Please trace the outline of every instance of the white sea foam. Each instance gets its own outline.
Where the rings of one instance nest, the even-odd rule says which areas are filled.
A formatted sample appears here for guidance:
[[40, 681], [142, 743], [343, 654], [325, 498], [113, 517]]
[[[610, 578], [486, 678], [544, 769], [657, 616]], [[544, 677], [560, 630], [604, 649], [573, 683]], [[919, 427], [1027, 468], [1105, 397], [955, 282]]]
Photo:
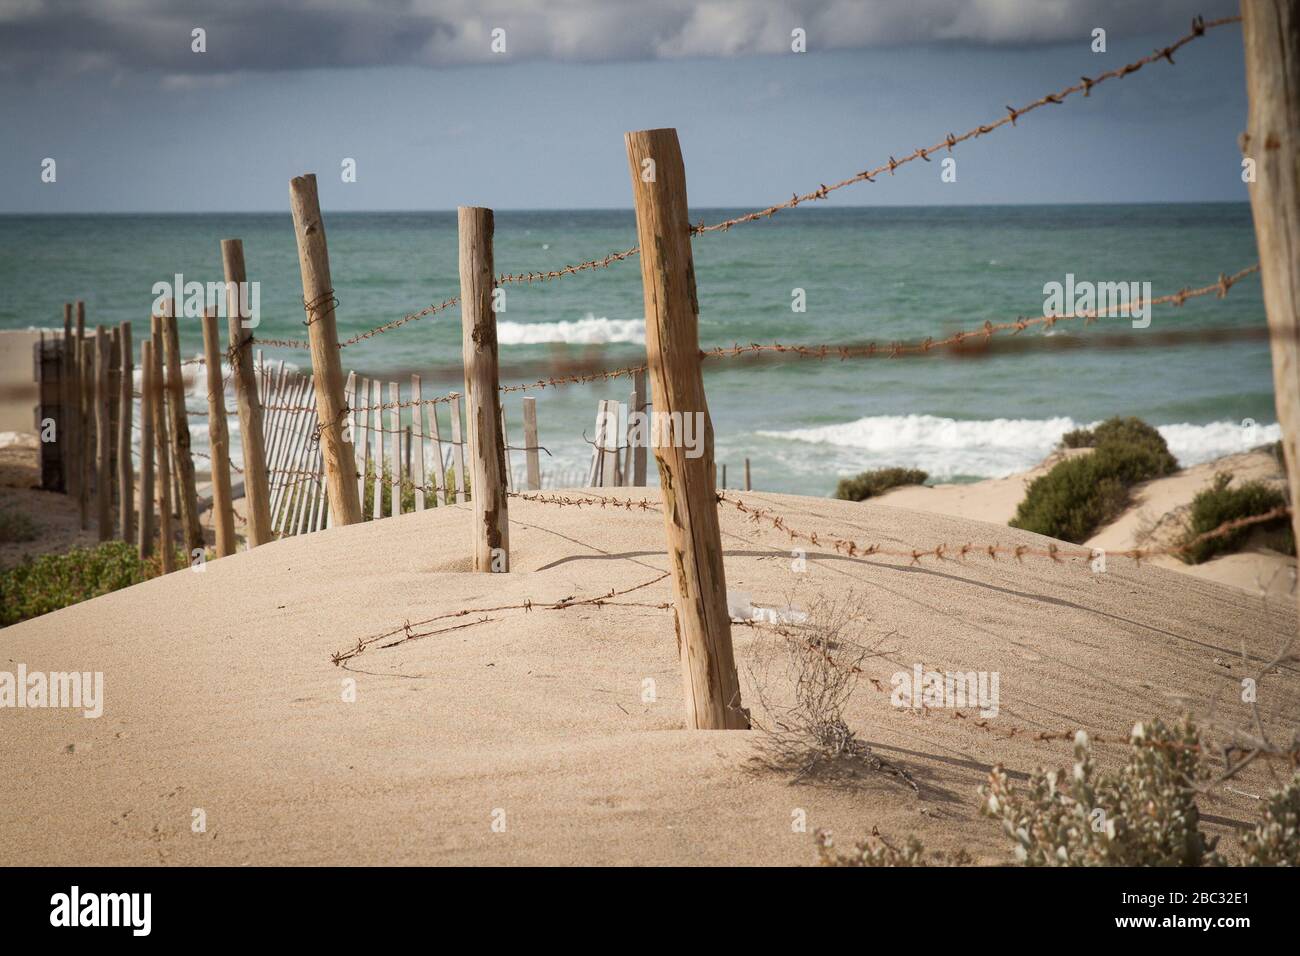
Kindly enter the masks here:
[[609, 319], [588, 313], [585, 318], [573, 321], [522, 323], [507, 321], [498, 323], [498, 340], [501, 345], [523, 345], [553, 343], [588, 344], [627, 343], [645, 344], [645, 326], [643, 320], [631, 319]]
[[[870, 416], [851, 422], [809, 428], [758, 432], [768, 438], [829, 446], [834, 467], [842, 471], [894, 465], [920, 468], [930, 473], [932, 480], [944, 480], [957, 476], [1003, 477], [1032, 468], [1052, 451], [1064, 432], [1093, 423], [1080, 423], [1068, 417], [1033, 419], [962, 420], [926, 415]], [[1224, 421], [1200, 425], [1180, 424], [1157, 426], [1182, 466], [1197, 464], [1280, 438], [1278, 424], [1244, 427], [1242, 423]]]

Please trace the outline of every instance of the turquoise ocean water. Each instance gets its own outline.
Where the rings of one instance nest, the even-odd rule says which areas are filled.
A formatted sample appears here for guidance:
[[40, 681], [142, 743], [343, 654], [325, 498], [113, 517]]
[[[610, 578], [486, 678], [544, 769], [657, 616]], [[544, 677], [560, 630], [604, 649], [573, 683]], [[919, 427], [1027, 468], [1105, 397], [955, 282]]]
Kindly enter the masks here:
[[[1276, 437], [1268, 343], [1258, 339], [1168, 344], [1154, 334], [1176, 329], [1261, 328], [1265, 320], [1257, 277], [1240, 282], [1223, 301], [1212, 296], [1154, 310], [1149, 330], [1133, 329], [1126, 318], [1022, 332], [1029, 345], [975, 360], [936, 353], [917, 359], [705, 363], [706, 387], [717, 438], [717, 456], [735, 485], [748, 456], [757, 489], [827, 495], [839, 476], [886, 464], [922, 467], [939, 481], [1012, 474], [1041, 460], [1064, 430], [1115, 414], [1138, 415], [1161, 427], [1180, 461], [1195, 463]], [[802, 208], [694, 241], [703, 347], [755, 342], [833, 343], [922, 339], [1043, 311], [1043, 284], [1054, 280], [1149, 281], [1154, 296], [1207, 283], [1257, 261], [1249, 208], [1245, 203], [1002, 207]], [[85, 299], [88, 325], [132, 320], [138, 344], [158, 281], [221, 279], [220, 238], [243, 238], [250, 279], [260, 281], [261, 337], [304, 338], [301, 291], [292, 226], [288, 214], [0, 216], [0, 329], [61, 328], [62, 301]], [[556, 281], [507, 287], [505, 311], [498, 316], [503, 384], [580, 367], [605, 368], [644, 360], [640, 262], [631, 260]], [[458, 292], [455, 212], [330, 214], [325, 212], [341, 339]], [[636, 244], [632, 212], [610, 211], [497, 212], [495, 252], [497, 272], [546, 271]], [[423, 373], [425, 396], [461, 389], [459, 310], [452, 309], [343, 350], [344, 369], [405, 382], [412, 371]], [[536, 392], [544, 471], [573, 473], [585, 467], [598, 398], [628, 400], [629, 379]], [[506, 403], [513, 444], [522, 444], [519, 394]], [[200, 354], [198, 321], [182, 322], [183, 350]], [[693, 209], [692, 221], [717, 221], [739, 210]], [[307, 366], [306, 353], [276, 349], [266, 355]], [[790, 308], [795, 288], [805, 290], [807, 311]], [[1095, 348], [1099, 331], [1128, 347]], [[195, 447], [203, 447], [205, 428], [196, 420]]]

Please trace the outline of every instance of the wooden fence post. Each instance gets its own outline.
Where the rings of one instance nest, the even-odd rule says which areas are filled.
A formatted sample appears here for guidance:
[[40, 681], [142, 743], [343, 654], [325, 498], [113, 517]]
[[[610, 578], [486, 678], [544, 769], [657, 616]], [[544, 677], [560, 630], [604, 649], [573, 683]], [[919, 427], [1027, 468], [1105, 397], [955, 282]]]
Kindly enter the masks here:
[[1247, 131], [1242, 138], [1243, 154], [1255, 163], [1255, 179], [1248, 185], [1260, 261], [1264, 303], [1270, 332], [1276, 409], [1281, 431], [1291, 501], [1293, 529], [1300, 535], [1300, 302], [1300, 142], [1300, 9], [1293, 0], [1243, 0], [1241, 6], [1248, 103]]
[[[625, 138], [636, 211], [645, 305], [647, 354], [656, 417], [670, 416], [668, 427], [652, 429], [655, 456], [659, 470], [669, 557], [676, 598], [676, 625], [683, 672], [687, 728], [704, 729], [747, 729], [749, 715], [742, 709], [731, 635], [717, 503], [713, 480], [713, 435], [702, 379], [698, 339], [698, 311], [684, 168], [675, 129], [629, 132]], [[692, 458], [671, 417], [692, 415], [695, 435], [702, 438], [702, 454]]]
[[78, 379], [79, 388], [78, 437], [77, 459], [78, 463], [78, 497], [80, 528], [86, 531], [89, 527], [91, 478], [93, 471], [93, 453], [92, 442], [94, 434], [93, 406], [94, 374], [93, 351], [85, 333], [85, 302], [79, 299], [76, 303], [76, 362], [79, 368]]
[[329, 507], [333, 526], [353, 524], [363, 519], [358, 493], [353, 447], [343, 438], [343, 420], [347, 413], [335, 317], [336, 300], [331, 280], [325, 229], [320, 212], [315, 175], [307, 174], [290, 180], [290, 199], [298, 250], [314, 377], [319, 435], [327, 474]]
[[536, 399], [532, 397], [523, 397], [524, 440], [526, 453], [526, 486], [528, 490], [536, 491], [541, 489], [540, 475], [538, 435], [536, 412]]
[[402, 514], [402, 435], [400, 397], [400, 388], [397, 382], [388, 382], [389, 401], [393, 406], [389, 411], [389, 425], [391, 440], [389, 447], [391, 472], [390, 479], [391, 514], [395, 517]]
[[462, 420], [459, 395], [452, 395], [450, 403], [450, 410], [452, 441], [453, 479], [455, 483], [455, 503], [462, 503], [471, 492], [466, 479], [464, 457], [464, 442], [462, 434]]
[[202, 318], [209, 414], [209, 437], [211, 460], [213, 496], [213, 522], [215, 526], [217, 557], [225, 557], [235, 553], [236, 546], [229, 453], [229, 439], [224, 398], [224, 381], [222, 371], [222, 353], [219, 343], [218, 317], [215, 309], [206, 309]]
[[633, 406], [640, 415], [647, 417], [642, 420], [639, 432], [640, 439], [632, 450], [632, 476], [630, 484], [639, 487], [646, 486], [647, 462], [647, 446], [649, 437], [645, 371], [639, 370], [633, 373]]
[[79, 365], [77, 359], [77, 344], [73, 334], [72, 303], [68, 302], [63, 305], [64, 324], [61, 379], [62, 405], [59, 419], [58, 432], [64, 475], [64, 491], [71, 496], [76, 496], [78, 492], [79, 469], [77, 454], [79, 443], [77, 428], [79, 408]]
[[[59, 436], [62, 428], [63, 352], [62, 342], [41, 332], [38, 340], [34, 345], [34, 362], [38, 396], [34, 424], [39, 440], [39, 469], [42, 489], [56, 492], [64, 490], [64, 465], [63, 458], [64, 444]], [[54, 423], [54, 441], [46, 441], [46, 421]]]
[[140, 556], [144, 559], [153, 553], [155, 479], [154, 474], [154, 395], [156, 387], [153, 371], [153, 343], [146, 337], [141, 343], [141, 359], [142, 381], [141, 390], [140, 495], [138, 509], [137, 545]]
[[[110, 510], [112, 511], [120, 494], [119, 469], [117, 452], [120, 423], [121, 339], [120, 325], [108, 328], [110, 355], [108, 370], [109, 440], [109, 468], [110, 472], [109, 493]], [[110, 515], [110, 524], [115, 523], [115, 517]]]
[[205, 543], [199, 515], [195, 471], [191, 448], [191, 439], [186, 401], [186, 392], [181, 363], [178, 323], [174, 300], [164, 300], [163, 332], [164, 359], [166, 366], [166, 389], [168, 397], [170, 435], [177, 488], [180, 498], [179, 506], [182, 534], [188, 561], [194, 549], [204, 549]]
[[744, 491], [751, 491], [751, 471], [750, 460], [747, 456], [744, 460]]
[[152, 394], [155, 467], [159, 519], [158, 524], [160, 560], [163, 573], [169, 573], [175, 569], [175, 548], [172, 519], [172, 488], [169, 456], [170, 452], [163, 375], [163, 325], [161, 315], [152, 315], [151, 320], [151, 346]]
[[229, 362], [232, 368], [239, 418], [247, 519], [246, 547], [251, 548], [272, 541], [268, 467], [263, 435], [263, 416], [252, 352], [252, 330], [244, 327], [246, 318], [241, 309], [249, 297], [240, 295], [247, 281], [242, 239], [221, 240], [224, 277], [226, 283]]
[[111, 359], [108, 329], [101, 325], [96, 328], [94, 343], [94, 398], [93, 403], [96, 427], [96, 468], [95, 472], [96, 514], [98, 537], [101, 542], [111, 539], [113, 532], [111, 505], [111, 470], [110, 463], [112, 431], [110, 425], [109, 371]]
[[412, 424], [410, 454], [412, 464], [411, 477], [414, 487], [414, 503], [416, 511], [423, 511], [426, 507], [426, 495], [425, 491], [427, 480], [425, 463], [426, 459], [426, 426], [424, 420], [424, 407], [422, 403], [422, 384], [419, 374], [411, 374]]
[[119, 500], [119, 519], [121, 539], [129, 543], [134, 537], [134, 468], [132, 460], [132, 443], [134, 408], [134, 373], [132, 327], [130, 321], [123, 321], [119, 326], [120, 354], [119, 377], [117, 456]]
[[463, 359], [466, 389], [466, 419], [470, 454], [474, 531], [475, 571], [509, 571], [508, 504], [498, 376], [498, 346], [495, 314], [492, 307], [495, 278], [493, 270], [493, 211], [483, 207], [458, 207]]

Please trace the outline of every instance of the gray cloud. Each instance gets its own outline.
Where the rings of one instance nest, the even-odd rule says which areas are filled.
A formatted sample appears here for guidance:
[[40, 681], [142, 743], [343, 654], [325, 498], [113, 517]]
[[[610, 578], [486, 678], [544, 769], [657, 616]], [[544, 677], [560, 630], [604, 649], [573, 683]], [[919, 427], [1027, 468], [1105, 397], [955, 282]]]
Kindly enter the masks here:
[[[805, 29], [809, 51], [929, 44], [994, 46], [1086, 41], [1092, 28], [1103, 27], [1114, 37], [1182, 32], [1196, 12], [1211, 18], [1235, 13], [1236, 0], [1147, 0], [875, 0], [667, 0], [649, 5], [642, 0], [230, 0], [221, 3], [161, 0], [0, 0], [0, 71], [11, 77], [87, 73], [156, 73], [176, 88], [202, 84], [217, 75], [256, 71], [395, 65], [434, 67], [515, 60], [601, 61], [691, 57], [724, 57], [788, 52], [793, 28]], [[196, 26], [207, 31], [207, 53], [191, 53], [190, 36]], [[506, 56], [490, 51], [491, 32], [505, 29]]]

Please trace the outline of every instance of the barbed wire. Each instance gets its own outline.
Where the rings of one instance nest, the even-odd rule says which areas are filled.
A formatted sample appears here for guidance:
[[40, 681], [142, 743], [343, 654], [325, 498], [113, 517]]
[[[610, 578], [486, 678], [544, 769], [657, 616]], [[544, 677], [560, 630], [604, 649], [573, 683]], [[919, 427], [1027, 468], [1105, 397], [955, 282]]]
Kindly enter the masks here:
[[1185, 554], [1202, 543], [1220, 538], [1242, 529], [1270, 522], [1291, 515], [1291, 507], [1283, 505], [1261, 514], [1228, 521], [1179, 545], [1118, 550], [1062, 547], [1054, 542], [1045, 548], [1027, 545], [1004, 545], [996, 542], [977, 544], [970, 542], [954, 546], [944, 543], [922, 547], [893, 547], [877, 543], [861, 544], [846, 536], [802, 531], [791, 526], [785, 518], [770, 508], [755, 508], [725, 492], [715, 491], [718, 504], [728, 503], [755, 523], [765, 522], [788, 535], [791, 540], [803, 540], [815, 546], [827, 546], [850, 557], [882, 556], [904, 558], [918, 566], [923, 559], [962, 561], [969, 556], [986, 555], [995, 561], [1001, 556], [1010, 557], [1021, 563], [1025, 557], [1042, 557], [1059, 564], [1077, 559], [1089, 562], [1102, 555], [1129, 558], [1138, 563], [1149, 556]]
[[375, 643], [402, 634], [401, 639], [384, 647], [392, 646], [429, 635], [416, 633], [412, 629], [440, 621], [475, 614], [486, 614], [506, 611], [561, 610], [582, 606], [604, 607], [609, 605], [650, 607], [658, 609], [669, 609], [672, 603], [620, 602], [612, 599], [649, 587], [666, 579], [670, 573], [665, 571], [653, 578], [621, 590], [613, 589], [594, 597], [580, 599], [573, 595], [551, 602], [543, 603], [526, 600], [521, 603], [501, 605], [483, 608], [472, 608], [449, 612], [413, 622], [408, 620], [400, 627], [359, 639], [351, 649], [333, 653], [330, 658], [336, 666], [356, 656]]
[[[798, 357], [823, 359], [894, 358], [909, 354], [923, 354], [938, 349], [964, 345], [968, 340], [989, 339], [996, 334], [1007, 333], [1016, 334], [1037, 325], [1049, 329], [1059, 322], [1082, 320], [1085, 325], [1104, 317], [1123, 317], [1124, 313], [1148, 306], [1171, 304], [1180, 306], [1188, 300], [1212, 294], [1222, 299], [1241, 280], [1260, 271], [1258, 263], [1229, 275], [1221, 272], [1216, 282], [1194, 288], [1184, 287], [1178, 291], [1146, 300], [1139, 297], [1132, 302], [1105, 309], [1084, 310], [1057, 316], [1019, 317], [1015, 320], [998, 322], [986, 321], [982, 326], [939, 338], [933, 336], [909, 342], [804, 345], [776, 343], [740, 345], [702, 349], [699, 354], [706, 360], [765, 353], [783, 353]], [[612, 369], [553, 376], [530, 382], [500, 386], [499, 390], [505, 393], [575, 384], [587, 384], [630, 376], [647, 370], [647, 365], [643, 363]]]
[[693, 235], [729, 230], [734, 226], [770, 217], [783, 210], [793, 208], [803, 203], [826, 199], [830, 193], [860, 182], [873, 182], [876, 177], [887, 172], [892, 176], [897, 168], [918, 159], [930, 162], [930, 155], [945, 150], [949, 152], [959, 143], [988, 134], [1008, 124], [1015, 126], [1018, 118], [1048, 104], [1059, 104], [1074, 93], [1083, 92], [1086, 98], [1093, 88], [1110, 79], [1122, 78], [1140, 70], [1144, 66], [1163, 59], [1173, 64], [1173, 54], [1209, 30], [1241, 21], [1241, 16], [1227, 17], [1208, 22], [1199, 16], [1194, 18], [1190, 32], [1168, 45], [1125, 66], [1108, 71], [1092, 78], [1082, 77], [1080, 82], [1044, 96], [1018, 109], [1007, 105], [1007, 115], [994, 122], [977, 126], [958, 136], [951, 133], [929, 148], [919, 147], [899, 160], [890, 155], [889, 161], [828, 186], [823, 184], [817, 189], [802, 195], [795, 193], [790, 200], [710, 225], [699, 224], [690, 230]]
[[[888, 161], [831, 185], [821, 184], [818, 189], [803, 194], [793, 193], [791, 199], [739, 216], [708, 225], [702, 222], [689, 228], [690, 236], [728, 231], [734, 226], [771, 217], [782, 210], [794, 208], [804, 203], [826, 199], [831, 193], [860, 182], [874, 182], [876, 177], [887, 172], [892, 176], [899, 167], [918, 159], [930, 162], [930, 155], [946, 150], [950, 153], [960, 143], [985, 135], [1009, 124], [1015, 126], [1019, 118], [1045, 105], [1061, 103], [1067, 98], [1081, 91], [1087, 98], [1093, 88], [1110, 79], [1120, 79], [1162, 59], [1174, 65], [1173, 54], [1208, 31], [1240, 21], [1240, 16], [1220, 18], [1209, 22], [1198, 16], [1193, 19], [1190, 32], [1164, 47], [1128, 64], [1092, 77], [1082, 76], [1080, 82], [1044, 96], [1018, 109], [1007, 105], [1007, 115], [993, 122], [976, 126], [960, 135], [949, 133], [932, 147], [918, 147], [900, 159], [890, 156]], [[638, 246], [558, 269], [501, 274], [496, 279], [496, 285], [547, 281], [607, 266], [639, 254]], [[338, 345], [343, 348], [445, 310], [459, 302], [459, 294], [444, 301], [353, 336]], [[260, 345], [309, 349], [309, 344], [301, 340], [259, 340]]]

